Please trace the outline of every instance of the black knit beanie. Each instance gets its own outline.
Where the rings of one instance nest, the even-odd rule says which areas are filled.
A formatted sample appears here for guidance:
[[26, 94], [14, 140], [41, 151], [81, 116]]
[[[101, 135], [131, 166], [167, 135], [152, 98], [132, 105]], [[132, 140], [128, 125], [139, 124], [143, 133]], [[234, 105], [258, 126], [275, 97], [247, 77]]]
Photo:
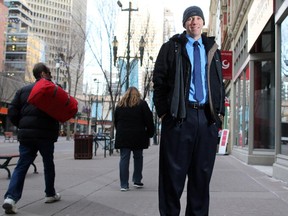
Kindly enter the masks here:
[[189, 17], [194, 16], [198, 16], [202, 18], [205, 26], [205, 21], [203, 13], [201, 9], [202, 8], [200, 8], [196, 6], [191, 6], [189, 7], [184, 11], [183, 16], [183, 25], [184, 27], [185, 23]]

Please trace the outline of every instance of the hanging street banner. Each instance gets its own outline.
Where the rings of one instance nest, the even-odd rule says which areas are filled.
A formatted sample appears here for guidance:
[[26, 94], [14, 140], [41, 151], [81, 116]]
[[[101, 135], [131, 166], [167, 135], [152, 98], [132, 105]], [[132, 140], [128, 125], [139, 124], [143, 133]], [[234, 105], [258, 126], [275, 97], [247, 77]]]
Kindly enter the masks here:
[[223, 79], [227, 80], [231, 80], [232, 78], [232, 65], [233, 67], [232, 60], [232, 51], [221, 51], [222, 67]]

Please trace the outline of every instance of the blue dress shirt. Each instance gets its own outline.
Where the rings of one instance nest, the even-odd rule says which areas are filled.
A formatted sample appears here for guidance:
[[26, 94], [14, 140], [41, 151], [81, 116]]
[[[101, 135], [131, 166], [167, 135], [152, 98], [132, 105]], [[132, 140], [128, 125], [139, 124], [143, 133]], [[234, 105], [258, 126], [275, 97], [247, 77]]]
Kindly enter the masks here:
[[[204, 46], [202, 42], [202, 38], [201, 37], [198, 41], [199, 45], [201, 62], [201, 71], [203, 87], [203, 93], [204, 97], [200, 104], [202, 104], [206, 103], [208, 97], [207, 92], [207, 85], [206, 70], [207, 58]], [[194, 59], [193, 55], [194, 53], [193, 44], [195, 41], [192, 37], [187, 34], [186, 35], [188, 41], [186, 45], [186, 48], [190, 61], [192, 67], [191, 68], [191, 79], [189, 91], [189, 101], [194, 102], [196, 102], [196, 100], [194, 96], [195, 94], [195, 89], [193, 81], [193, 72], [194, 64], [193, 66]]]

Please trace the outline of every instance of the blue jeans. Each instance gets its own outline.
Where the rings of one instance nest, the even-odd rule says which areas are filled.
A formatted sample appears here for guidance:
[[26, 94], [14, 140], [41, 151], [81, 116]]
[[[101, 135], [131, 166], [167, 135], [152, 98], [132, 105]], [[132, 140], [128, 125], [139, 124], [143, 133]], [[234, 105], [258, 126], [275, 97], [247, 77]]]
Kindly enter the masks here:
[[26, 174], [30, 166], [33, 162], [37, 155], [38, 150], [42, 157], [44, 168], [45, 186], [45, 190], [46, 196], [54, 196], [56, 192], [54, 186], [55, 177], [54, 154], [54, 142], [45, 140], [41, 140], [40, 142], [20, 142], [19, 149], [20, 157], [15, 168], [10, 181], [9, 186], [4, 198], [12, 198], [15, 202], [19, 201], [22, 195], [24, 184]]
[[121, 188], [129, 188], [129, 167], [131, 151], [133, 152], [134, 166], [134, 170], [132, 180], [135, 183], [140, 183], [142, 179], [143, 161], [143, 149], [133, 150], [132, 150], [128, 148], [121, 148], [120, 151], [120, 161], [119, 165], [120, 171], [120, 184]]

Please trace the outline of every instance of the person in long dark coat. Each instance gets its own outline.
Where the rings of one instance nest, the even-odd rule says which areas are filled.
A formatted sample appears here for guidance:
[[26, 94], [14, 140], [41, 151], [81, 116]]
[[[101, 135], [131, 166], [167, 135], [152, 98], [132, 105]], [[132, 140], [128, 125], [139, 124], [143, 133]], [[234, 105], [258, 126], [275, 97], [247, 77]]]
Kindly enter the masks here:
[[143, 159], [143, 149], [147, 149], [149, 146], [149, 138], [154, 136], [154, 129], [153, 116], [151, 111], [146, 101], [142, 100], [139, 92], [137, 88], [130, 86], [117, 105], [114, 116], [115, 118], [114, 122], [116, 130], [115, 147], [116, 149], [120, 149], [120, 161], [119, 165], [120, 173], [120, 181], [121, 191], [125, 191], [129, 190], [129, 168], [130, 158], [131, 152], [133, 152], [134, 164], [134, 170], [132, 178], [135, 187], [139, 188], [143, 187], [142, 179]]

